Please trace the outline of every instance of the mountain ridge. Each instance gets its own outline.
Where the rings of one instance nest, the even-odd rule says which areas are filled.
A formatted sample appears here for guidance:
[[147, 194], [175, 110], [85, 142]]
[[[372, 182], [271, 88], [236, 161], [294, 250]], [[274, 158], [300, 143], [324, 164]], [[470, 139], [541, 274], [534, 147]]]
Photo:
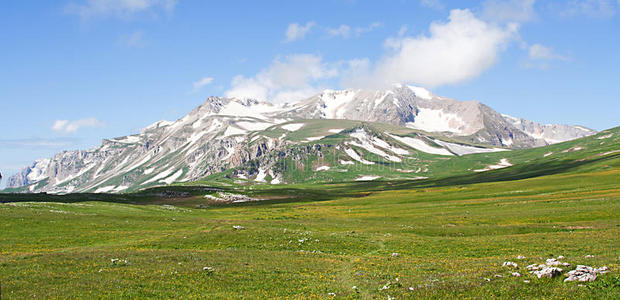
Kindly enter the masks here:
[[[49, 159], [39, 160], [7, 180], [7, 188], [27, 187], [30, 192], [41, 191], [63, 193], [82, 191], [109, 192], [123, 192], [161, 183], [167, 184], [194, 180], [239, 166], [266, 153], [295, 145], [303, 145], [323, 139], [332, 132], [322, 132], [320, 136], [306, 136], [306, 140], [291, 140], [287, 135], [294, 135], [296, 130], [277, 129], [279, 136], [268, 137], [256, 133], [298, 120], [323, 120], [328, 123], [349, 120], [387, 124], [415, 132], [420, 138], [435, 135], [462, 143], [466, 146], [483, 145], [491, 149], [495, 147], [513, 149], [534, 147], [594, 134], [595, 131], [579, 126], [544, 124], [500, 114], [478, 101], [463, 102], [435, 95], [423, 88], [395, 84], [391, 90], [326, 90], [314, 96], [294, 103], [276, 104], [250, 99], [211, 97], [177, 121], [158, 121], [146, 127], [138, 134], [102, 140], [102, 146], [87, 150], [64, 151]], [[403, 145], [395, 138], [388, 136], [382, 143]], [[446, 149], [450, 147], [435, 144], [430, 138], [421, 143]], [[354, 140], [353, 135], [345, 138]], [[347, 143], [344, 139], [338, 143]]]

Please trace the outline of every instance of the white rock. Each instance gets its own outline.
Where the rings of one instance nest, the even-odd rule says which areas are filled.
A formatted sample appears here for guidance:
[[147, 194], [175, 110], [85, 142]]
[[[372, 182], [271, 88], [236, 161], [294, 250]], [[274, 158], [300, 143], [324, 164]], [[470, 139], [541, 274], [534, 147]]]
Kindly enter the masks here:
[[595, 273], [603, 274], [608, 273], [610, 272], [608, 268], [605, 266], [602, 267], [593, 269]]
[[566, 282], [574, 281], [585, 282], [590, 282], [596, 280], [597, 277], [596, 272], [597, 269], [595, 269], [589, 266], [581, 265], [577, 265], [576, 269], [568, 272], [566, 275], [568, 277], [563, 281]]
[[527, 258], [525, 256], [520, 255], [516, 257], [518, 258], [517, 259], [521, 260]]
[[558, 275], [560, 275], [563, 270], [560, 268], [546, 266], [541, 269], [537, 271], [534, 271], [533, 274], [537, 276], [539, 278], [544, 278], [542, 277], [548, 278], [552, 278]]
[[511, 275], [514, 277], [521, 277], [522, 275], [520, 273], [516, 272], [512, 272]]
[[508, 261], [505, 262], [501, 265], [504, 266], [510, 266], [516, 268], [518, 268], [518, 265], [516, 263]]

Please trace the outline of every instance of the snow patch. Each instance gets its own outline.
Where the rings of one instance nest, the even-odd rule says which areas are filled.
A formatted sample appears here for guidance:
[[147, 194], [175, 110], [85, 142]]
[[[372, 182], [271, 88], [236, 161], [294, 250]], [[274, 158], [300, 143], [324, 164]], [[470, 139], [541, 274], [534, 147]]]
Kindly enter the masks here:
[[115, 142], [126, 144], [131, 144], [136, 143], [140, 141], [140, 139], [139, 135], [129, 135], [131, 136], [127, 136], [121, 139], [113, 139], [114, 143]]
[[381, 98], [376, 98], [374, 104], [374, 108], [375, 108], [379, 105], [385, 100], [387, 96], [395, 93], [392, 91], [386, 91]]
[[483, 148], [463, 145], [452, 143], [446, 142], [439, 140], [433, 139], [433, 142], [442, 146], [446, 148], [452, 152], [460, 156], [463, 155], [479, 153], [485, 153], [505, 151], [511, 151], [507, 149], [497, 148]]
[[330, 170], [330, 167], [328, 166], [321, 166], [317, 168], [316, 167], [315, 171], [325, 171]]
[[158, 181], [165, 183], [169, 185], [170, 184], [177, 180], [183, 173], [183, 171], [184, 170], [180, 169], [172, 175], [165, 179]]
[[164, 178], [168, 176], [172, 173], [173, 169], [169, 169], [162, 172], [161, 172], [155, 176], [146, 181], [142, 183], [142, 185], [151, 183]]
[[433, 147], [427, 144], [422, 140], [417, 138], [407, 137], [402, 137], [394, 135], [388, 134], [393, 138], [405, 144], [410, 147], [423, 152], [431, 154], [454, 156], [451, 152], [446, 149]]
[[562, 153], [565, 153], [578, 151], [583, 150], [583, 147], [578, 146], [574, 146], [570, 148], [562, 151]]
[[265, 178], [267, 174], [264, 169], [260, 169], [259, 167], [259, 172], [256, 177], [255, 180], [255, 181], [260, 182], [265, 182]]
[[222, 136], [222, 137], [226, 137], [236, 135], [238, 135], [244, 134], [248, 131], [243, 129], [231, 126], [229, 126], [226, 130]]
[[364, 175], [365, 176], [361, 176], [355, 179], [355, 181], [371, 181], [380, 178], [380, 176], [376, 176]]
[[610, 151], [599, 154], [599, 156], [603, 156], [616, 153], [620, 152], [620, 150], [614, 150]]
[[310, 137], [306, 138], [306, 141], [309, 142], [316, 141], [321, 139], [325, 137], [326, 136], [318, 136], [316, 137]]
[[413, 86], [406, 86], [412, 91], [413, 91], [416, 96], [423, 99], [430, 100], [432, 99], [432, 95], [430, 91], [421, 87]]
[[504, 168], [508, 167], [513, 166], [506, 158], [502, 158], [498, 164], [494, 165], [490, 165], [484, 168], [485, 169], [479, 169], [473, 171], [475, 172], [483, 172], [491, 170]]
[[337, 134], [344, 130], [345, 129], [329, 129], [328, 132], [332, 133]]
[[292, 124], [287, 124], [280, 126], [281, 128], [291, 132], [296, 131], [302, 128], [305, 124], [303, 123], [290, 123]]
[[347, 148], [346, 150], [345, 148], [345, 153], [346, 153], [353, 159], [363, 164], [370, 165], [376, 164], [374, 162], [368, 161], [362, 158], [358, 155], [356, 151], [351, 148]]
[[107, 186], [101, 187], [97, 189], [96, 189], [94, 193], [106, 193], [111, 191], [115, 189], [116, 186], [112, 185], [111, 186]]
[[240, 127], [246, 130], [251, 131], [255, 131], [264, 130], [274, 125], [272, 123], [262, 122], [254, 122], [242, 121], [240, 122], [236, 122], [235, 124]]
[[347, 104], [348, 104], [354, 100], [357, 93], [351, 90], [340, 91], [326, 90], [319, 96], [325, 105], [324, 112], [325, 118], [330, 119], [343, 119]]
[[447, 113], [440, 109], [419, 108], [418, 113], [413, 122], [408, 122], [405, 126], [415, 129], [423, 130], [429, 132], [450, 132], [460, 134], [464, 134], [463, 129], [467, 124], [457, 114], [451, 113]]
[[[399, 157], [391, 155], [379, 149], [374, 147], [375, 144], [379, 144], [389, 148], [393, 148], [386, 143], [386, 142], [372, 136], [362, 129], [359, 129], [349, 135], [358, 140], [360, 143], [354, 141], [348, 143], [348, 144], [360, 147], [370, 152], [380, 156], [394, 162], [400, 162], [402, 161]], [[403, 150], [402, 148], [398, 150]]]

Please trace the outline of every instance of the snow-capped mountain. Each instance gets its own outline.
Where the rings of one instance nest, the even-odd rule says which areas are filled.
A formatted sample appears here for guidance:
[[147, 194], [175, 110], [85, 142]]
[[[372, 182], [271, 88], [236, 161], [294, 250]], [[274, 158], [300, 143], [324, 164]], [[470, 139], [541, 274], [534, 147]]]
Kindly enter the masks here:
[[[577, 126], [545, 125], [500, 114], [476, 101], [462, 102], [434, 95], [423, 88], [401, 85], [396, 85], [387, 90], [326, 90], [315, 96], [295, 103], [277, 105], [257, 100], [211, 97], [184, 117], [174, 122], [160, 121], [148, 126], [139, 134], [104, 140], [101, 146], [94, 149], [62, 152], [49, 159], [39, 160], [7, 180], [7, 188], [26, 187], [33, 192], [43, 191], [60, 193], [89, 191], [96, 192], [120, 192], [134, 190], [154, 185], [197, 180], [206, 176], [234, 168], [275, 151], [280, 151], [282, 158], [296, 154], [290, 147], [306, 147], [306, 155], [323, 155], [323, 152], [307, 148], [305, 144], [314, 143], [343, 129], [332, 122], [340, 123], [355, 127], [348, 120], [382, 123], [419, 132], [420, 137], [411, 145], [406, 142], [409, 137], [398, 137], [394, 132], [374, 133], [376, 139], [381, 135], [384, 157], [393, 162], [403, 159], [403, 153], [384, 151], [393, 146], [408, 147], [410, 152], [420, 151], [438, 155], [458, 155], [502, 148], [519, 148], [540, 146], [593, 134], [593, 130]], [[350, 157], [356, 153], [352, 146], [360, 148], [363, 142], [359, 133], [350, 133], [337, 145], [326, 143]], [[317, 122], [335, 127], [312, 125], [321, 129], [302, 139], [294, 135], [297, 120], [326, 119]], [[435, 136], [443, 136], [466, 145], [461, 145], [443, 141]], [[487, 145], [487, 148], [477, 148], [473, 145]], [[457, 149], [466, 148], [465, 153], [458, 153]], [[279, 174], [268, 174], [274, 179]], [[264, 163], [275, 164], [274, 159]], [[432, 138], [423, 132], [432, 133]]]
[[469, 142], [514, 148], [523, 148], [546, 145], [593, 134], [596, 132], [580, 126], [548, 125], [520, 119], [520, 123], [515, 122], [514, 118], [500, 114], [478, 101], [469, 101], [463, 102], [435, 95], [423, 88], [398, 84], [387, 90], [349, 90], [339, 91], [327, 90], [313, 97], [295, 104], [293, 109], [288, 112], [289, 117], [362, 120], [392, 124], [458, 138]]

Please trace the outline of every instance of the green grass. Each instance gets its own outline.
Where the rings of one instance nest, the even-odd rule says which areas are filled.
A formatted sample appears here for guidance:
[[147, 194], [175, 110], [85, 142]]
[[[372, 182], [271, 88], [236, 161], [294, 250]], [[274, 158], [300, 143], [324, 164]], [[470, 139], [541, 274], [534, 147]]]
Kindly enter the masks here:
[[[196, 204], [207, 201], [200, 197], [156, 198], [157, 190], [119, 196], [94, 195], [38, 196], [55, 202], [12, 202], [0, 204], [0, 278], [5, 299], [36, 298], [116, 297], [275, 298], [328, 298], [328, 293], [335, 293], [338, 298], [490, 298], [620, 298], [619, 276], [620, 216], [620, 168], [616, 159], [596, 161], [554, 174], [515, 180], [501, 180], [502, 170], [456, 184], [452, 182], [377, 182], [290, 186], [277, 189], [266, 187], [245, 191], [256, 196], [282, 196], [286, 198], [253, 203], [196, 208]], [[524, 270], [524, 266], [564, 254], [568, 263], [610, 267], [612, 273], [599, 276], [596, 282], [582, 284], [562, 282], [563, 278], [537, 279]], [[511, 270], [500, 265], [507, 260], [518, 262], [523, 277], [510, 277]], [[205, 194], [200, 188], [172, 187], [196, 195]], [[111, 264], [111, 258], [127, 259], [128, 264]], [[201, 269], [207, 266], [216, 269], [211, 275]], [[526, 255], [526, 260], [515, 260], [516, 255]], [[233, 225], [245, 226], [244, 230], [234, 230]], [[389, 289], [379, 290], [390, 281]]]

